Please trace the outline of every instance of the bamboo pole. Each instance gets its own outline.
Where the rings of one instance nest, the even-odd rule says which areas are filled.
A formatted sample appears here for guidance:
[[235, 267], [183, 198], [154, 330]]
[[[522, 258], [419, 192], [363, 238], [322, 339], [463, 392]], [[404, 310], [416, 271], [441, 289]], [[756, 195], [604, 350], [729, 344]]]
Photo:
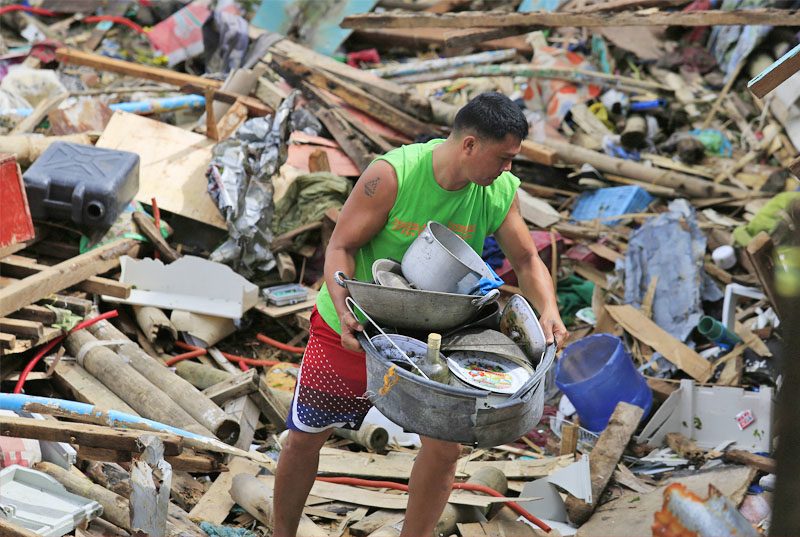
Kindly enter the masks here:
[[228, 416], [222, 409], [186, 380], [174, 374], [167, 368], [145, 352], [137, 345], [126, 338], [124, 334], [107, 321], [100, 321], [91, 327], [90, 333], [100, 340], [110, 341], [115, 340], [128, 342], [116, 347], [118, 355], [128, 360], [129, 365], [170, 398], [200, 424], [226, 443], [234, 443], [239, 436], [239, 424]]
[[212, 432], [200, 424], [152, 383], [123, 359], [88, 332], [84, 330], [72, 333], [65, 341], [67, 349], [86, 370], [122, 399], [141, 415], [160, 422], [208, 437], [214, 436]]

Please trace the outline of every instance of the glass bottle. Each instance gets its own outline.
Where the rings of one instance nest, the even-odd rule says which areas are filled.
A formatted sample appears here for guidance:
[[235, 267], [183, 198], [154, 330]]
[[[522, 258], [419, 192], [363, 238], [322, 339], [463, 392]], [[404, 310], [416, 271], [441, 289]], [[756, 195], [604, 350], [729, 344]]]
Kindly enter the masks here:
[[419, 365], [420, 369], [427, 375], [430, 380], [444, 384], [448, 384], [450, 379], [450, 372], [446, 361], [442, 358], [440, 353], [441, 341], [441, 335], [437, 333], [430, 333], [428, 337], [427, 348], [425, 359]]

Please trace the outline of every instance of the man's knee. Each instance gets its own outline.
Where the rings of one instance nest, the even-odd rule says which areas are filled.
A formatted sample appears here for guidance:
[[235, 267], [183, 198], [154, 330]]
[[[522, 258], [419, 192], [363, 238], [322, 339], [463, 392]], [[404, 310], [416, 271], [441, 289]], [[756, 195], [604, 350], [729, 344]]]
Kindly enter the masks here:
[[319, 452], [324, 444], [331, 434], [332, 430], [328, 430], [318, 433], [307, 433], [295, 430], [289, 430], [285, 440], [282, 443], [282, 451], [286, 451], [305, 456], [314, 455]]
[[461, 446], [457, 443], [422, 437], [422, 441], [423, 449], [427, 451], [433, 455], [444, 464], [454, 464], [460, 456], [461, 452]]

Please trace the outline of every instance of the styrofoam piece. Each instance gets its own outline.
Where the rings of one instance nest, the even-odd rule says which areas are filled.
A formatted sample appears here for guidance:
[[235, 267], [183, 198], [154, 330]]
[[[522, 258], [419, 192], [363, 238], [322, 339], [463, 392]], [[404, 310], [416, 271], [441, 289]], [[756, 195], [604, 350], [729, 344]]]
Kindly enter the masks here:
[[[772, 432], [773, 389], [768, 387], [761, 387], [759, 392], [746, 391], [740, 388], [715, 386], [711, 387], [696, 386], [692, 380], [682, 380], [679, 389], [672, 393], [646, 425], [636, 440], [653, 445], [662, 445], [668, 432], [679, 432], [688, 438], [695, 441], [700, 448], [710, 449], [724, 441], [735, 441], [731, 448], [745, 450], [753, 452], [770, 451]], [[741, 430], [736, 419], [737, 415], [746, 410], [750, 411], [755, 419], [751, 426]]]
[[237, 330], [235, 324], [232, 319], [221, 317], [213, 316], [178, 310], [173, 310], [170, 320], [178, 331], [187, 333], [202, 340], [203, 344], [198, 346], [204, 347], [203, 348], [214, 345]]
[[99, 503], [68, 492], [63, 485], [48, 475], [38, 471], [14, 465], [0, 471], [0, 515], [13, 523], [28, 529], [44, 537], [60, 537], [72, 531], [78, 524], [98, 517], [103, 511]]
[[535, 501], [521, 502], [517, 502], [527, 511], [538, 518], [562, 522], [568, 522], [565, 504], [557, 488], [545, 477], [524, 484], [520, 496], [525, 497], [537, 497], [541, 499]]
[[722, 316], [722, 324], [729, 330], [734, 331], [735, 325], [735, 316], [737, 304], [739, 297], [745, 297], [757, 300], [762, 300], [765, 296], [761, 291], [756, 288], [748, 287], [735, 283], [731, 283], [726, 286], [724, 294]]
[[549, 475], [546, 479], [552, 484], [561, 487], [572, 495], [588, 503], [592, 503], [592, 498], [591, 475], [588, 455], [583, 455], [580, 460]]
[[176, 309], [209, 315], [234, 319], [239, 318], [258, 302], [258, 287], [225, 265], [194, 256], [185, 256], [165, 266], [160, 260], [147, 258], [138, 260], [125, 255], [120, 258], [121, 271], [120, 282], [134, 286], [127, 300], [103, 295], [103, 299], [110, 302], [152, 306], [168, 309]]

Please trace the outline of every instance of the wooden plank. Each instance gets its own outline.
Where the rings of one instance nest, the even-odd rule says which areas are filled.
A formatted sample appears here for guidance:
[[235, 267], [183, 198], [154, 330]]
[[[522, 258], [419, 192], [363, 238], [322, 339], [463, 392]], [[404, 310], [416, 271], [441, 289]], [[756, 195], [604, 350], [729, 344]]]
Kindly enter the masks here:
[[608, 536], [623, 537], [638, 537], [644, 535], [652, 535], [652, 526], [655, 513], [661, 510], [663, 505], [665, 488], [673, 483], [681, 483], [693, 493], [702, 498], [707, 498], [709, 484], [713, 484], [721, 493], [737, 505], [741, 502], [755, 474], [755, 469], [740, 467], [726, 467], [704, 472], [696, 472], [691, 475], [669, 479], [651, 492], [643, 494], [637, 492], [626, 494], [599, 507], [592, 518], [578, 530], [576, 537]]
[[680, 369], [687, 373], [699, 382], [706, 382], [710, 377], [713, 371], [710, 363], [701, 356], [665, 331], [635, 308], [629, 305], [614, 306], [608, 305], [605, 307], [609, 314], [627, 331], [635, 338], [651, 347]]
[[0, 333], [0, 349], [10, 349], [14, 347], [16, 343], [16, 335], [10, 334]]
[[382, 527], [395, 524], [405, 519], [405, 513], [392, 510], [377, 510], [349, 528], [350, 535], [354, 537], [367, 537], [375, 531]]
[[800, 10], [760, 8], [753, 9], [725, 11], [719, 10], [693, 11], [689, 12], [639, 11], [605, 14], [562, 12], [503, 13], [474, 11], [440, 14], [395, 12], [358, 14], [345, 17], [340, 25], [342, 28], [359, 29], [403, 28], [475, 28], [518, 27], [522, 33], [543, 27], [609, 27], [632, 26], [691, 26], [752, 25], [793, 26], [800, 25]]
[[203, 394], [210, 398], [216, 405], [221, 405], [232, 399], [251, 394], [258, 389], [257, 369], [252, 369], [248, 371], [231, 377], [204, 390]]
[[[92, 276], [78, 283], [73, 286], [87, 293], [101, 294], [119, 298], [128, 298], [132, 289], [131, 285], [122, 283], [116, 280], [97, 276]], [[27, 277], [38, 273], [49, 268], [49, 266], [38, 263], [34, 260], [23, 256], [12, 255], [4, 259], [0, 260], [0, 264], [6, 273], [20, 277]]]
[[22, 319], [30, 321], [37, 321], [45, 325], [50, 325], [56, 323], [58, 319], [56, 312], [43, 306], [33, 305], [26, 306], [12, 313], [11, 316], [16, 319]]
[[762, 231], [751, 240], [745, 249], [746, 254], [758, 280], [768, 299], [778, 315], [782, 316], [781, 306], [781, 302], [778, 297], [774, 282], [774, 261], [773, 257], [774, 245], [771, 238], [767, 233]]
[[192, 85], [204, 88], [219, 89], [222, 85], [221, 81], [191, 75], [170, 69], [160, 68], [112, 58], [103, 55], [86, 52], [66, 47], [56, 49], [56, 57], [59, 62], [68, 64], [88, 66], [103, 71], [110, 71], [134, 77], [170, 84], [177, 86]]
[[[393, 452], [385, 456], [363, 452], [353, 452], [323, 447], [320, 453], [319, 474], [371, 478], [408, 480], [416, 454]], [[469, 461], [464, 464], [458, 464], [457, 477], [467, 477], [484, 467], [490, 466], [501, 471], [510, 479], [534, 479], [546, 476], [558, 469], [566, 466], [575, 460], [572, 456], [565, 456], [531, 460], [477, 461]]]
[[[104, 26], [109, 23], [103, 22], [99, 22], [93, 29], [88, 39], [83, 44], [83, 48], [88, 51], [94, 51], [101, 42], [111, 27]], [[102, 14], [106, 15], [117, 16], [119, 17], [124, 16], [128, 9], [131, 0], [119, 0], [106, 7]]]
[[571, 11], [577, 13], [593, 13], [619, 11], [635, 8], [657, 7], [662, 8], [680, 6], [689, 3], [690, 0], [611, 0], [600, 2]]
[[254, 308], [255, 310], [271, 318], [279, 318], [313, 308], [316, 303], [318, 292], [307, 287], [308, 295], [307, 300], [292, 305], [280, 306], [270, 305], [263, 302], [258, 302]]
[[136, 411], [78, 364], [73, 362], [63, 360], [58, 363], [53, 372], [58, 387], [75, 400], [94, 405], [101, 409], [115, 410], [135, 416], [139, 415]]
[[[48, 441], [66, 442], [82, 446], [102, 448], [139, 453], [142, 449], [138, 443], [138, 439], [143, 433], [139, 431], [125, 430], [86, 424], [12, 417], [6, 416], [0, 416], [0, 430], [3, 436], [9, 436], [21, 438], [29, 438]], [[161, 433], [149, 432], [146, 434], [156, 434], [161, 438], [164, 444], [164, 451], [166, 455], [179, 455], [182, 450], [182, 438], [176, 435]]]
[[371, 95], [357, 86], [320, 69], [314, 69], [291, 60], [286, 60], [280, 63], [280, 68], [291, 78], [304, 81], [319, 88], [327, 90], [341, 98], [348, 104], [391, 126], [406, 135], [413, 138], [419, 135], [429, 134], [436, 129], [431, 125], [424, 123]]
[[106, 272], [119, 265], [119, 257], [126, 254], [138, 245], [137, 241], [130, 239], [122, 239], [97, 248], [81, 255], [48, 268], [34, 275], [14, 283], [0, 290], [0, 316], [4, 316], [25, 306], [42, 299], [51, 294], [76, 284], [92, 276]]
[[761, 99], [789, 78], [800, 69], [800, 44], [787, 52], [781, 57], [748, 82], [748, 88], [752, 94]]
[[140, 155], [140, 184], [135, 200], [149, 204], [154, 196], [160, 208], [221, 229], [227, 229], [225, 221], [207, 190], [206, 170], [211, 159], [212, 140], [202, 135], [137, 115], [118, 111], [114, 114], [97, 143], [98, 147], [131, 151]]
[[44, 328], [41, 322], [18, 319], [4, 318], [0, 318], [0, 330], [20, 336], [31, 338], [37, 340], [44, 335]]
[[536, 163], [551, 166], [555, 164], [557, 154], [555, 150], [551, 148], [534, 142], [529, 140], [523, 140], [521, 145], [520, 154]]
[[229, 471], [219, 475], [208, 490], [189, 513], [190, 519], [199, 521], [203, 520], [217, 525], [222, 524], [235, 504], [229, 493], [234, 476], [240, 474], [257, 475], [260, 470], [260, 466], [250, 461], [236, 457], [229, 464]]

